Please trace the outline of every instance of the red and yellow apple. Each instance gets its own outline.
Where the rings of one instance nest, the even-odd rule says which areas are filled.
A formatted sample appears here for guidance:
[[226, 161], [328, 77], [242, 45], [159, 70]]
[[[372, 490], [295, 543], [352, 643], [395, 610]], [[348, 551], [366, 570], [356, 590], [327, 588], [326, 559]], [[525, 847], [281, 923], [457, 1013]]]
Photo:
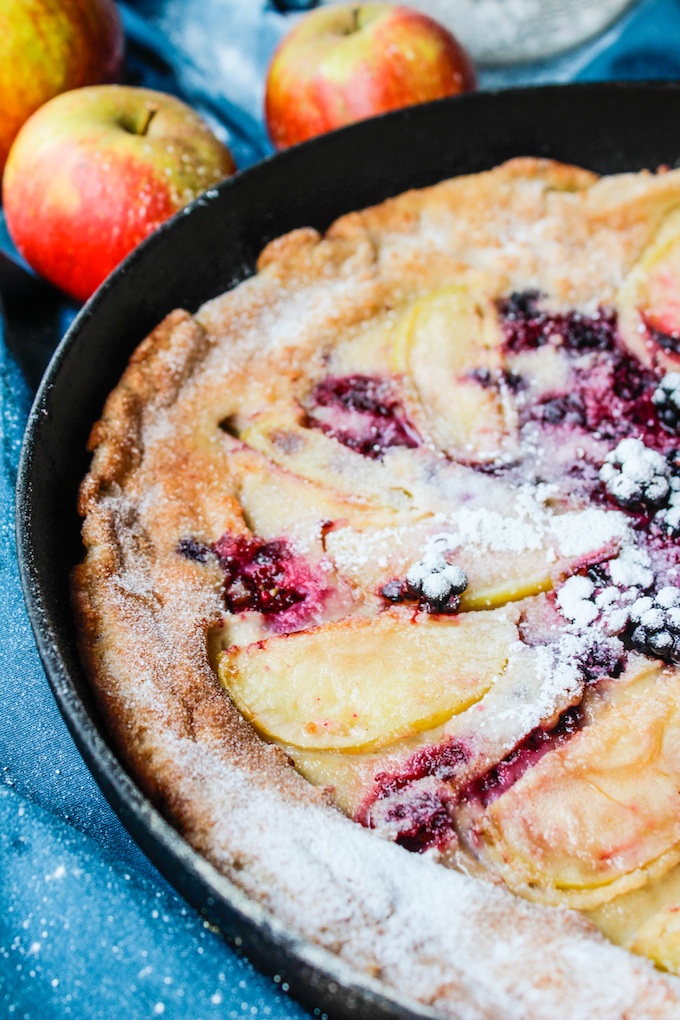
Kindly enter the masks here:
[[86, 300], [118, 263], [145, 237], [194, 198], [235, 171], [233, 157], [194, 110], [173, 96], [140, 88], [104, 85], [62, 93], [40, 108], [24, 125], [10, 150], [3, 181], [3, 199], [8, 229], [20, 252], [35, 270], [78, 300]]
[[52, 97], [65, 91], [83, 86], [116, 81], [122, 67], [124, 38], [121, 20], [114, 0], [0, 0], [0, 174], [13, 139], [22, 125], [33, 112]]
[[450, 32], [428, 16], [405, 7], [382, 3], [368, 3], [323, 7], [306, 15], [279, 44], [269, 68], [266, 86], [265, 115], [268, 129], [274, 145], [280, 149], [344, 125], [384, 112], [472, 90], [476, 83], [474, 68], [468, 55]]

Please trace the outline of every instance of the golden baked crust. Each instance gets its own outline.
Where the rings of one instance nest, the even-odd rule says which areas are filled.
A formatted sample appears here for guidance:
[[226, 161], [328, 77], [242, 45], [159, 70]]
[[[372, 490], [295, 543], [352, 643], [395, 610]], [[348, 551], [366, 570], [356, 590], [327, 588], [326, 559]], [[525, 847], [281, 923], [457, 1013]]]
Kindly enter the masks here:
[[[348, 524], [341, 537], [371, 528], [417, 529], [427, 516], [445, 514], [451, 463], [480, 479], [471, 503], [482, 501], [495, 475], [483, 468], [523, 464], [516, 446], [519, 425], [505, 417], [479, 443], [474, 429], [438, 431], [435, 387], [416, 400], [401, 341], [407, 316], [433, 314], [429, 294], [440, 294], [462, 318], [470, 293], [492, 310], [511, 294], [542, 294], [553, 316], [615, 308], [627, 347], [658, 377], [676, 362], [672, 345], [637, 316], [655, 245], [673, 243], [673, 212], [680, 203], [680, 172], [598, 178], [587, 171], [542, 160], [520, 158], [487, 173], [455, 179], [340, 218], [323, 237], [304, 229], [272, 242], [261, 255], [256, 276], [190, 315], [176, 310], [140, 345], [91, 434], [92, 465], [79, 493], [86, 558], [73, 572], [73, 596], [85, 665], [112, 739], [133, 777], [191, 844], [239, 887], [269, 908], [291, 931], [323, 946], [412, 1000], [435, 1007], [442, 1015], [465, 1018], [570, 1018], [676, 1017], [680, 1010], [680, 982], [606, 940], [588, 920], [562, 906], [590, 910], [603, 931], [616, 928], [601, 902], [567, 892], [515, 867], [516, 839], [501, 807], [491, 807], [479, 829], [488, 835], [491, 856], [476, 863], [493, 884], [434, 864], [433, 855], [477, 874], [475, 862], [433, 847], [423, 857], [378, 837], [341, 815], [335, 803], [348, 809], [321, 770], [283, 740], [265, 741], [244, 718], [218, 680], [215, 667], [220, 651], [265, 644], [276, 616], [231, 611], [225, 601], [225, 568], [214, 551], [222, 536], [275, 540], [281, 515], [293, 521], [286, 538], [303, 550], [312, 573], [323, 561], [326, 587], [318, 604], [280, 633], [300, 634], [352, 618], [354, 635], [364, 620], [402, 621], [411, 606], [388, 608], [375, 583], [347, 564], [351, 546], [329, 543], [319, 515], [306, 523], [304, 502], [329, 509], [328, 521]], [[375, 456], [336, 438], [341, 430], [309, 403], [309, 393], [329, 375], [373, 379], [391, 365], [400, 400], [415, 421], [417, 446], [404, 437]], [[482, 616], [512, 629], [555, 600], [538, 594], [597, 561], [588, 542], [575, 553], [556, 553], [550, 577], [480, 614], [472, 582], [459, 621]], [[674, 705], [675, 668], [659, 662], [651, 680], [645, 671], [650, 660], [628, 650], [625, 682], [654, 684], [654, 696]], [[555, 718], [584, 699], [582, 677], [578, 689], [562, 685], [551, 704]], [[607, 563], [623, 541], [618, 523], [596, 546]], [[373, 730], [358, 751], [373, 753], [371, 778], [386, 760]], [[628, 944], [662, 962], [639, 929]], [[528, 904], [502, 888], [499, 878], [521, 893], [558, 906]], [[563, 512], [583, 509], [582, 492], [566, 492]], [[490, 360], [504, 388], [513, 372]], [[518, 487], [515, 475], [501, 492], [501, 503]], [[494, 803], [509, 805], [519, 783]], [[652, 881], [649, 868], [628, 893]], [[570, 741], [548, 757], [569, 753]], [[609, 507], [609, 523], [623, 516]], [[544, 705], [539, 724], [552, 714]]]

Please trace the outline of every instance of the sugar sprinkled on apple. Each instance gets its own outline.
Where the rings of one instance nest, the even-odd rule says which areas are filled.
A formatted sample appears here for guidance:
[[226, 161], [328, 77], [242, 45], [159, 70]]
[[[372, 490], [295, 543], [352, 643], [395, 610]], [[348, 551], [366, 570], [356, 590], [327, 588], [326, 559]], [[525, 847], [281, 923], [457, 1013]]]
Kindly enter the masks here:
[[428, 16], [405, 7], [382, 3], [366, 3], [319, 8], [304, 17], [280, 43], [270, 65], [266, 84], [265, 115], [268, 129], [274, 145], [280, 149], [344, 125], [388, 111], [472, 90], [476, 83], [474, 68], [466, 52], [450, 32]]
[[34, 113], [19, 133], [8, 157], [3, 183], [3, 198], [8, 228], [19, 250], [35, 270], [78, 300], [86, 300], [121, 260], [154, 229], [193, 199], [235, 171], [233, 157], [194, 110], [175, 97], [145, 89], [110, 85], [79, 89], [59, 95]]

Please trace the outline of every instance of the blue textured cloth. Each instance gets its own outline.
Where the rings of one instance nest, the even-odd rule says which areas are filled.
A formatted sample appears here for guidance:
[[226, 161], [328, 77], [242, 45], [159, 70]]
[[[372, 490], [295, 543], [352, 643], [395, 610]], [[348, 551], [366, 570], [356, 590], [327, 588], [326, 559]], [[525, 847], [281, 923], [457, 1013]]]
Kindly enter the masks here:
[[[62, 1017], [135, 1020], [157, 1016], [192, 1018], [260, 1016], [294, 1020], [308, 1015], [273, 982], [261, 976], [227, 947], [166, 883], [126, 833], [92, 780], [58, 713], [38, 657], [23, 603], [16, 562], [13, 495], [20, 444], [33, 389], [48, 356], [76, 309], [45, 289], [39, 302], [19, 300], [10, 263], [19, 261], [0, 223], [0, 287], [9, 329], [0, 331], [0, 632], [4, 654], [0, 670], [0, 1016], [50, 1020]], [[130, 80], [181, 94], [198, 107], [230, 144], [242, 168], [270, 151], [260, 116], [265, 63], [287, 25], [286, 18], [261, 0], [139, 0], [123, 7], [129, 43], [128, 71]], [[480, 74], [482, 88], [550, 81], [680, 77], [680, 7], [677, 0], [643, 0], [601, 37], [551, 61]]]

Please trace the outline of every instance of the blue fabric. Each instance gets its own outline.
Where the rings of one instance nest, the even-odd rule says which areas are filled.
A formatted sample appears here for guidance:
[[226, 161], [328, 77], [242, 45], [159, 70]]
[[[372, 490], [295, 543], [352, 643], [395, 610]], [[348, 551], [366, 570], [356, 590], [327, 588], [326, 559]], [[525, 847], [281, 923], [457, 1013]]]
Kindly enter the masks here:
[[[4, 907], [0, 919], [0, 1015], [37, 1020], [68, 1017], [107, 1018], [162, 1017], [174, 1020], [251, 1016], [289, 1018], [303, 1017], [303, 1011], [223, 944], [158, 876], [112, 820], [104, 817], [97, 824], [99, 839], [89, 838], [11, 789], [0, 789], [0, 896]], [[93, 796], [90, 806], [94, 813], [102, 809]], [[114, 845], [105, 843], [111, 833]]]
[[609, 79], [671, 80], [680, 78], [680, 5], [677, 0], [648, 0], [633, 9], [626, 18], [625, 31], [621, 31], [616, 45], [603, 48], [578, 75], [579, 80], [590, 81]]
[[[10, 330], [4, 333], [0, 316], [0, 639], [5, 653], [0, 668], [0, 1015], [34, 1020], [175, 1017], [192, 1018], [259, 1016], [295, 1020], [309, 1014], [287, 998], [278, 985], [260, 975], [226, 946], [166, 883], [124, 830], [92, 780], [58, 713], [38, 657], [23, 603], [16, 562], [13, 497], [19, 449], [34, 386], [49, 354], [76, 310], [45, 288], [21, 303], [9, 263], [21, 264], [0, 222], [0, 285]], [[179, 94], [201, 109], [231, 146], [241, 168], [270, 152], [261, 117], [262, 84], [267, 59], [289, 22], [264, 0], [138, 0], [122, 5], [128, 39], [128, 79]], [[579, 79], [680, 77], [680, 7], [677, 0], [643, 0], [601, 37], [553, 60], [511, 69], [482, 71], [481, 87]]]

